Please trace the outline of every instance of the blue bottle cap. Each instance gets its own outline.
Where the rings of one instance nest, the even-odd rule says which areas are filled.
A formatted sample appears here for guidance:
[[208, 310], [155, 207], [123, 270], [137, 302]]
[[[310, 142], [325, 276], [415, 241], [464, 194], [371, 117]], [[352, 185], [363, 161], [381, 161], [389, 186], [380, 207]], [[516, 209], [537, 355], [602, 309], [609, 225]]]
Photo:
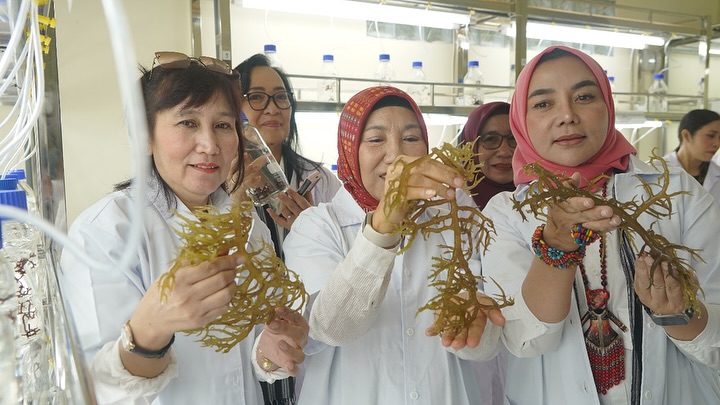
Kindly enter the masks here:
[[272, 52], [276, 52], [276, 45], [274, 44], [268, 44], [264, 45], [264, 51], [265, 53]]
[[653, 76], [654, 80], [660, 80], [664, 79], [664, 74], [662, 73], [658, 73]]
[[323, 61], [334, 61], [334, 56], [331, 54], [324, 54], [323, 57]]
[[412, 63], [412, 67], [415, 68], [422, 68], [423, 66], [423, 65], [422, 61], [413, 61]]
[[17, 190], [18, 183], [18, 179], [14, 177], [7, 176], [7, 177], [0, 179], [0, 190]]
[[479, 61], [475, 60], [472, 60], [468, 62], [468, 66], [471, 67], [479, 67]]
[[390, 55], [388, 54], [380, 54], [379, 56], [379, 60], [382, 61], [389, 61], [390, 59]]
[[[26, 195], [23, 190], [5, 190], [0, 192], [0, 205], [6, 205], [11, 206], [22, 209], [27, 211], [27, 204]], [[10, 219], [11, 218], [1, 217], [0, 220]]]
[[9, 172], [17, 175], [18, 180], [22, 180], [26, 179], [26, 174], [24, 169], [16, 169]]

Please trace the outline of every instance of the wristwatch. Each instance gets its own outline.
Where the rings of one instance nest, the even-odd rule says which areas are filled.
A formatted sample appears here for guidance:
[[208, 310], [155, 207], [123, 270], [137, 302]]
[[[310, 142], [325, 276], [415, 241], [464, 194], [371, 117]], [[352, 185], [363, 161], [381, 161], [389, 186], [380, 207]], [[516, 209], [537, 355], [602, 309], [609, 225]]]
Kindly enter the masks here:
[[129, 319], [123, 326], [121, 330], [121, 334], [123, 347], [126, 351], [137, 354], [146, 358], [162, 358], [169, 350], [175, 339], [175, 335], [174, 334], [167, 345], [159, 350], [155, 351], [147, 350], [139, 347], [135, 344], [131, 328], [130, 328]]
[[660, 326], [678, 326], [687, 325], [693, 316], [695, 311], [694, 307], [690, 307], [682, 313], [676, 314], [660, 315], [650, 311], [650, 317], [654, 323]]

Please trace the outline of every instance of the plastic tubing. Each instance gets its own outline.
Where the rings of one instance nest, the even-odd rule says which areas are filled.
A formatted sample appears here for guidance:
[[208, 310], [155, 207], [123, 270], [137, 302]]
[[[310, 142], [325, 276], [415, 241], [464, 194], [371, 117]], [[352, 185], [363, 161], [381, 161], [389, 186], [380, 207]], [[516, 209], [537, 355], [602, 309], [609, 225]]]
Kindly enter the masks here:
[[[133, 154], [135, 159], [136, 173], [132, 188], [133, 208], [130, 214], [130, 232], [127, 236], [127, 243], [121, 256], [120, 263], [110, 264], [93, 259], [76, 243], [52, 224], [44, 219], [17, 208], [0, 204], [0, 217], [7, 217], [31, 224], [62, 246], [69, 253], [73, 254], [90, 267], [103, 270], [129, 266], [138, 249], [143, 223], [142, 217], [146, 201], [146, 180], [149, 174], [149, 158], [144, 154], [148, 139], [148, 132], [145, 114], [144, 103], [136, 76], [134, 48], [123, 8], [117, 0], [103, 0], [103, 6], [109, 30], [119, 83], [124, 102], [130, 135], [133, 139]], [[27, 63], [34, 59], [35, 73], [30, 69], [28, 76], [34, 77], [35, 86], [23, 86], [23, 95], [17, 99], [26, 102], [35, 96], [29, 112], [27, 105], [20, 104], [20, 123], [16, 123], [12, 145], [16, 147], [22, 147], [17, 138], [22, 134], [27, 134], [35, 125], [40, 113], [44, 96], [37, 91], [44, 88], [44, 79], [42, 51], [40, 47], [37, 8], [33, 7], [31, 14], [31, 42]], [[21, 5], [16, 26], [9, 43], [16, 47], [22, 33], [32, 0], [24, 0]], [[0, 72], [7, 69], [8, 59], [12, 53], [9, 45], [0, 62]], [[9, 150], [7, 146], [0, 151], [0, 159]], [[26, 76], [26, 81], [31, 79]]]

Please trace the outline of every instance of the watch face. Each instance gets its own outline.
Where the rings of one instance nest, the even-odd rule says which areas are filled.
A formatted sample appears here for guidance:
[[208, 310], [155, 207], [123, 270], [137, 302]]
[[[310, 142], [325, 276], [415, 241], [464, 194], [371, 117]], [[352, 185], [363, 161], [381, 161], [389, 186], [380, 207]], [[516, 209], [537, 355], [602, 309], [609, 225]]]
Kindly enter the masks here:
[[131, 351], [133, 350], [135, 345], [134, 344], [131, 330], [128, 323], [124, 324], [122, 329], [121, 338], [123, 346], [126, 351]]

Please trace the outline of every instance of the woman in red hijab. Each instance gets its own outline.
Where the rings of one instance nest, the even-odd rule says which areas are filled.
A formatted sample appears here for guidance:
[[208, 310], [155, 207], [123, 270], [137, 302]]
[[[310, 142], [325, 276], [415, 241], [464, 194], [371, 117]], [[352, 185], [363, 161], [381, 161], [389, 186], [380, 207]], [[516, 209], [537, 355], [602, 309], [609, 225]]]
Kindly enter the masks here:
[[[396, 254], [404, 242], [394, 231], [406, 214], [400, 208], [387, 213], [383, 207], [387, 184], [400, 173], [392, 167], [398, 160], [411, 161], [428, 154], [427, 130], [420, 111], [412, 98], [399, 89], [384, 86], [365, 89], [351, 98], [342, 110], [338, 131], [338, 174], [344, 185], [331, 202], [307, 209], [298, 217], [284, 245], [287, 265], [299, 273], [311, 297], [305, 316], [309, 319], [311, 341], [306, 349], [306, 371], [298, 405], [351, 405], [416, 403], [468, 405], [498, 403], [491, 396], [501, 394], [501, 382], [492, 366], [479, 377], [476, 360], [485, 360], [494, 356], [499, 345], [499, 328], [486, 321], [486, 314], [494, 323], [502, 324], [498, 309], [480, 314], [468, 330], [455, 336], [445, 334], [439, 339], [422, 332], [434, 322], [434, 315], [430, 311], [417, 312], [437, 291], [428, 285], [428, 277], [433, 269], [433, 258], [443, 254], [443, 247], [455, 242], [452, 234], [431, 233], [424, 238], [417, 238], [404, 254]], [[406, 199], [455, 198], [455, 188], [463, 186], [464, 180], [454, 170], [432, 159], [413, 169], [406, 192]], [[417, 222], [431, 221], [439, 211], [430, 209]], [[471, 259], [473, 272], [479, 274], [479, 262]]]
[[492, 102], [477, 107], [469, 116], [459, 138], [459, 145], [476, 141], [474, 145], [476, 163], [483, 163], [482, 173], [478, 176], [483, 176], [483, 180], [478, 183], [471, 191], [474, 201], [481, 210], [493, 196], [503, 191], [512, 191], [516, 189], [513, 180], [512, 159], [513, 153], [517, 144], [510, 129], [509, 118], [510, 104], [503, 102]]
[[[649, 269], [654, 259], [635, 250], [619, 227], [621, 219], [607, 206], [594, 206], [592, 200], [578, 197], [547, 208], [547, 218], [524, 220], [513, 207], [512, 195], [504, 192], [489, 202], [483, 213], [494, 220], [498, 235], [482, 257], [483, 271], [515, 298], [515, 305], [502, 310], [506, 320], [502, 338], [511, 354], [508, 360], [507, 399], [514, 404], [720, 404], [720, 387], [717, 375], [720, 362], [720, 255], [715, 235], [720, 219], [720, 210], [701, 186], [684, 172], [670, 171], [668, 193], [684, 190], [690, 193], [673, 198], [673, 216], [659, 219], [641, 213], [637, 221], [677, 244], [701, 250], [704, 263], [688, 257], [686, 262], [694, 269], [706, 295], [698, 297], [698, 308], [686, 308], [679, 284], [662, 265], [651, 280]], [[636, 158], [634, 149], [615, 128], [615, 115], [609, 83], [601, 66], [582, 51], [555, 45], [543, 51], [527, 64], [519, 76], [510, 111], [510, 125], [518, 143], [512, 160], [517, 188], [514, 199], [525, 200], [529, 185], [538, 179], [522, 169], [534, 161], [554, 173], [572, 176], [572, 182], [583, 187], [602, 174], [608, 177], [592, 190], [607, 199], [641, 202], [648, 198], [641, 184], [659, 182], [659, 171]], [[486, 285], [487, 293], [498, 293], [493, 285]]]

